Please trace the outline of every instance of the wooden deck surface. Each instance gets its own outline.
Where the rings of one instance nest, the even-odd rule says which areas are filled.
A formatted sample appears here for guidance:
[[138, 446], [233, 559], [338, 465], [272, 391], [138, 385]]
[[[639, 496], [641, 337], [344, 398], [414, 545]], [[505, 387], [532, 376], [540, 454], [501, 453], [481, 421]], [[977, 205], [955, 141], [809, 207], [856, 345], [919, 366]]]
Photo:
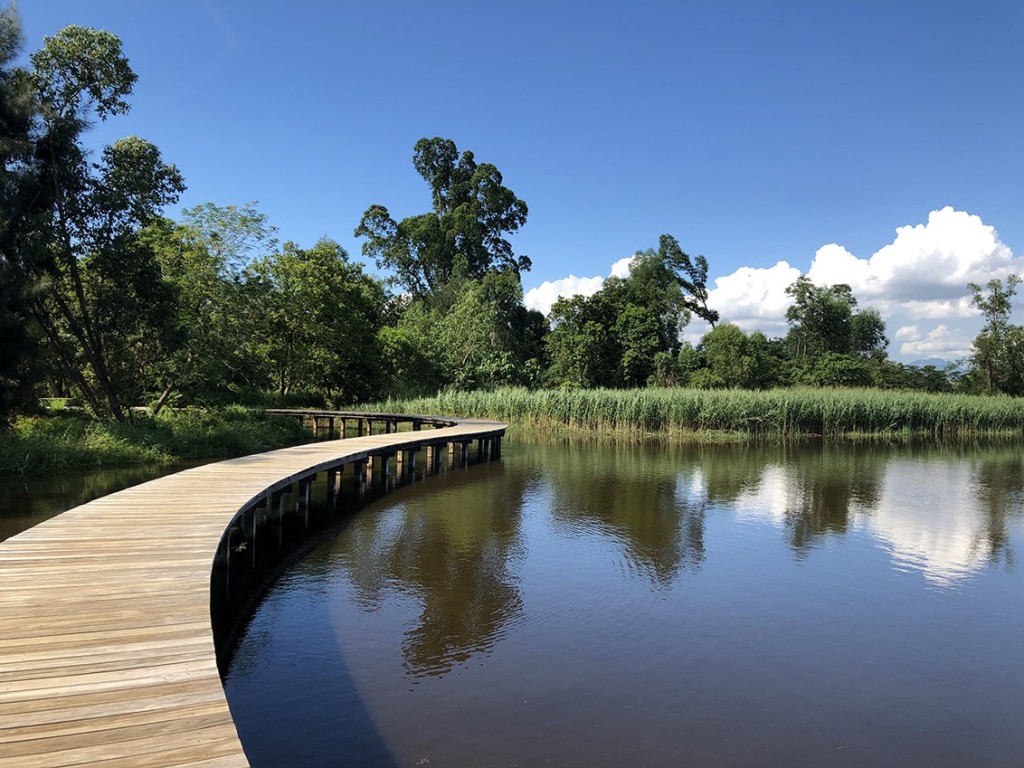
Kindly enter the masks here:
[[457, 426], [321, 442], [202, 466], [135, 486], [68, 511], [0, 544], [0, 765], [19, 768], [99, 765], [105, 768], [183, 766], [214, 768], [248, 765], [232, 721], [217, 668], [210, 618], [211, 566], [223, 533], [237, 512], [271, 487], [280, 487], [328, 465], [357, 460], [386, 448], [416, 443], [463, 440], [504, 431], [501, 423], [464, 421]]

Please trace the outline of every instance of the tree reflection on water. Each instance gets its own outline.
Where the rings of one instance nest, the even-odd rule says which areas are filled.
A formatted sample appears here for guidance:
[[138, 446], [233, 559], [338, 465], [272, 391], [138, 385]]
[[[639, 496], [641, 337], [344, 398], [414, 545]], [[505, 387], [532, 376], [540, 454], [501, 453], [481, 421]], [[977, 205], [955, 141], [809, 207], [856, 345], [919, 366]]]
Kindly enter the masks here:
[[[710, 556], [705, 533], [709, 515], [753, 516], [781, 527], [796, 559], [806, 559], [829, 537], [844, 537], [855, 527], [867, 528], [890, 549], [895, 565], [918, 570], [937, 584], [951, 584], [986, 563], [1000, 561], [1012, 567], [1011, 522], [1021, 516], [1024, 505], [1024, 463], [1014, 447], [891, 446], [877, 443], [807, 444], [786, 446], [603, 444], [560, 440], [519, 444], [515, 460], [475, 469], [473, 475], [450, 475], [429, 493], [403, 488], [385, 502], [385, 510], [360, 512], [334, 544], [335, 554], [354, 587], [357, 605], [374, 612], [392, 592], [412, 599], [418, 616], [407, 626], [401, 650], [409, 677], [439, 676], [489, 650], [525, 615], [517, 565], [524, 553], [522, 528], [525, 507], [541, 498], [556, 534], [569, 540], [598, 538], [618, 548], [630, 572], [647, 580], [652, 590], [667, 589], [684, 574], [698, 574]], [[948, 504], [911, 505], [906, 502], [929, 488]]]

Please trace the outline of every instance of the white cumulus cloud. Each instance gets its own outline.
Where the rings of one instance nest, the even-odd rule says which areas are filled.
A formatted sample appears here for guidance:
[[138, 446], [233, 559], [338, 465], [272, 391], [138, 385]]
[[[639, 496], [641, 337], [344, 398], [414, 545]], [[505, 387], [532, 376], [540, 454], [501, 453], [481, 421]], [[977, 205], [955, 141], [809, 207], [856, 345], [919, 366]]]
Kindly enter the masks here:
[[[792, 302], [784, 290], [804, 272], [818, 285], [850, 284], [861, 308], [872, 307], [880, 312], [895, 342], [889, 352], [898, 359], [910, 360], [922, 357], [941, 357], [951, 361], [968, 355], [981, 323], [966, 286], [969, 281], [984, 284], [994, 278], [1005, 279], [1010, 274], [1024, 274], [1024, 257], [1016, 257], [994, 229], [977, 216], [948, 206], [929, 213], [926, 223], [897, 227], [894, 238], [869, 257], [862, 259], [837, 242], [820, 246], [805, 270], [781, 260], [769, 268], [746, 266], [710, 281], [708, 305], [720, 313], [722, 322], [731, 322], [748, 332], [760, 330], [773, 337], [786, 334], [785, 312]], [[526, 305], [547, 313], [557, 296], [595, 293], [603, 284], [604, 278], [570, 278], [544, 283], [526, 293]], [[696, 320], [685, 330], [684, 339], [696, 343], [709, 327]], [[614, 263], [609, 274], [624, 278], [633, 256]]]
[[858, 258], [839, 245], [826, 245], [818, 250], [808, 272], [810, 279], [817, 283], [832, 284], [842, 282], [850, 284], [859, 299], [870, 302], [882, 311], [897, 311], [903, 302], [926, 302], [955, 300], [965, 295], [967, 282], [985, 282], [993, 278], [1004, 278], [1011, 272], [1020, 272], [1024, 265], [1000, 239], [994, 227], [984, 224], [980, 217], [948, 207], [929, 213], [927, 223], [897, 227], [895, 239], [866, 260]]
[[[904, 360], [937, 355], [951, 361], [968, 355], [981, 323], [966, 286], [967, 282], [985, 283], [994, 278], [1004, 279], [1010, 274], [1024, 274], [1024, 258], [1014, 256], [993, 227], [985, 224], [980, 217], [948, 207], [929, 213], [927, 223], [897, 227], [895, 239], [864, 260], [835, 242], [818, 248], [806, 273], [818, 285], [849, 283], [861, 307], [877, 308], [890, 329], [897, 327], [899, 348], [889, 350]], [[784, 289], [799, 276], [799, 271], [782, 262], [769, 269], [742, 268], [715, 280], [715, 288], [709, 293], [709, 304], [720, 311], [723, 321], [734, 322], [745, 330], [759, 329], [771, 336], [786, 333], [785, 310], [791, 302]], [[696, 340], [705, 328], [688, 329], [687, 340]]]
[[924, 332], [917, 326], [903, 326], [897, 329], [893, 337], [899, 344], [899, 355], [908, 358], [926, 358], [938, 356], [950, 361], [968, 356], [971, 350], [972, 336], [958, 329], [951, 329], [944, 323]]
[[546, 315], [550, 312], [551, 307], [559, 297], [568, 297], [576, 295], [590, 296], [600, 290], [604, 282], [604, 278], [599, 276], [582, 278], [571, 275], [554, 281], [545, 281], [540, 285], [525, 292], [524, 299], [524, 304], [529, 309], [537, 310]]
[[629, 275], [633, 263], [636, 258], [636, 254], [616, 261], [612, 266], [610, 272], [610, 276], [621, 278], [625, 279]]
[[[590, 296], [601, 289], [606, 278], [601, 276], [587, 277], [578, 277], [571, 274], [567, 277], [552, 281], [546, 281], [537, 286], [526, 291], [524, 295], [524, 304], [527, 308], [539, 311], [546, 315], [550, 313], [552, 305], [561, 297], [570, 297], [575, 295]], [[608, 276], [622, 278], [628, 277], [635, 255], [620, 259], [612, 264]]]

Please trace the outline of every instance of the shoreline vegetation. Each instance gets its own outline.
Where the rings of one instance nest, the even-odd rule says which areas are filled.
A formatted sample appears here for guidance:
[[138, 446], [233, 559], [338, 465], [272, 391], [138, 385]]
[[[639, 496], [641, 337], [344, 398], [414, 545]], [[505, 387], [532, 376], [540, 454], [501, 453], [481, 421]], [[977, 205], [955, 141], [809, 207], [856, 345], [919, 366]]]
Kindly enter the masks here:
[[689, 441], [713, 442], [776, 439], [891, 437], [948, 440], [984, 438], [1024, 438], [1024, 400], [1008, 397], [866, 389], [792, 388], [757, 391], [668, 388], [646, 388], [629, 390], [592, 389], [530, 390], [520, 389], [442, 393], [434, 397], [384, 401], [359, 407], [394, 412], [471, 416], [506, 421], [512, 428], [591, 435], [600, 433], [632, 437], [660, 437]]
[[[872, 438], [953, 441], [983, 439], [1024, 440], [1024, 404], [1019, 398], [862, 389], [707, 390], [678, 388], [525, 390], [509, 388], [490, 391], [452, 391], [429, 397], [389, 400], [355, 406], [358, 410], [488, 418], [507, 422], [514, 433], [526, 431], [573, 437], [607, 437], [706, 443]], [[62, 411], [17, 419], [12, 430], [0, 433], [0, 473], [30, 474], [48, 471], [167, 463], [190, 459], [222, 459], [293, 445], [313, 439], [311, 433], [294, 419], [240, 406], [211, 409], [164, 410], [157, 416], [136, 412], [128, 423], [99, 420], [84, 414]]]
[[84, 413], [63, 412], [19, 418], [10, 431], [0, 431], [0, 474], [33, 474], [65, 470], [166, 464], [188, 459], [225, 459], [297, 444], [311, 440], [312, 434], [293, 418], [237, 407], [213, 409], [165, 410], [157, 416], [134, 412], [130, 421], [121, 423], [96, 419]]

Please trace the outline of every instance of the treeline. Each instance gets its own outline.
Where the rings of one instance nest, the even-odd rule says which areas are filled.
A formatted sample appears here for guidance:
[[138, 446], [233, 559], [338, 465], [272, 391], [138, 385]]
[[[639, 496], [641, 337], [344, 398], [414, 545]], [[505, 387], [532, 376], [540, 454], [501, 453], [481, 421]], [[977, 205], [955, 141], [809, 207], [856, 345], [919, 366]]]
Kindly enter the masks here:
[[[386, 281], [370, 275], [335, 242], [325, 239], [309, 247], [283, 241], [255, 205], [197, 205], [174, 222], [163, 215], [184, 190], [184, 179], [154, 145], [138, 137], [125, 138], [93, 154], [84, 142], [89, 125], [125, 113], [136, 79], [115, 35], [71, 26], [45, 41], [25, 68], [14, 65], [21, 43], [18, 14], [8, 7], [0, 18], [0, 421], [46, 397], [73, 397], [98, 416], [123, 422], [131, 407], [229, 403], [333, 405], [454, 390], [666, 386], [765, 389], [796, 384], [1024, 394], [1024, 330], [1010, 323], [1010, 302], [1020, 280], [969, 286], [987, 321], [971, 360], [947, 370], [908, 367], [887, 359], [885, 325], [876, 310], [860, 308], [848, 285], [817, 286], [804, 277], [792, 284], [787, 336], [771, 339], [720, 321], [719, 310], [708, 306], [707, 259], [689, 256], [669, 234], [634, 257], [628, 277], [610, 278], [594, 296], [560, 299], [548, 317], [524, 307], [521, 274], [531, 267], [529, 257], [515, 254], [508, 238], [526, 222], [528, 206], [505, 186], [499, 170], [443, 138], [421, 139], [414, 148], [413, 165], [429, 188], [431, 207], [424, 213], [396, 221], [383, 204], [370, 205], [354, 232], [364, 240], [363, 253], [391, 275]], [[712, 326], [696, 347], [681, 342], [681, 331], [695, 317]]]

